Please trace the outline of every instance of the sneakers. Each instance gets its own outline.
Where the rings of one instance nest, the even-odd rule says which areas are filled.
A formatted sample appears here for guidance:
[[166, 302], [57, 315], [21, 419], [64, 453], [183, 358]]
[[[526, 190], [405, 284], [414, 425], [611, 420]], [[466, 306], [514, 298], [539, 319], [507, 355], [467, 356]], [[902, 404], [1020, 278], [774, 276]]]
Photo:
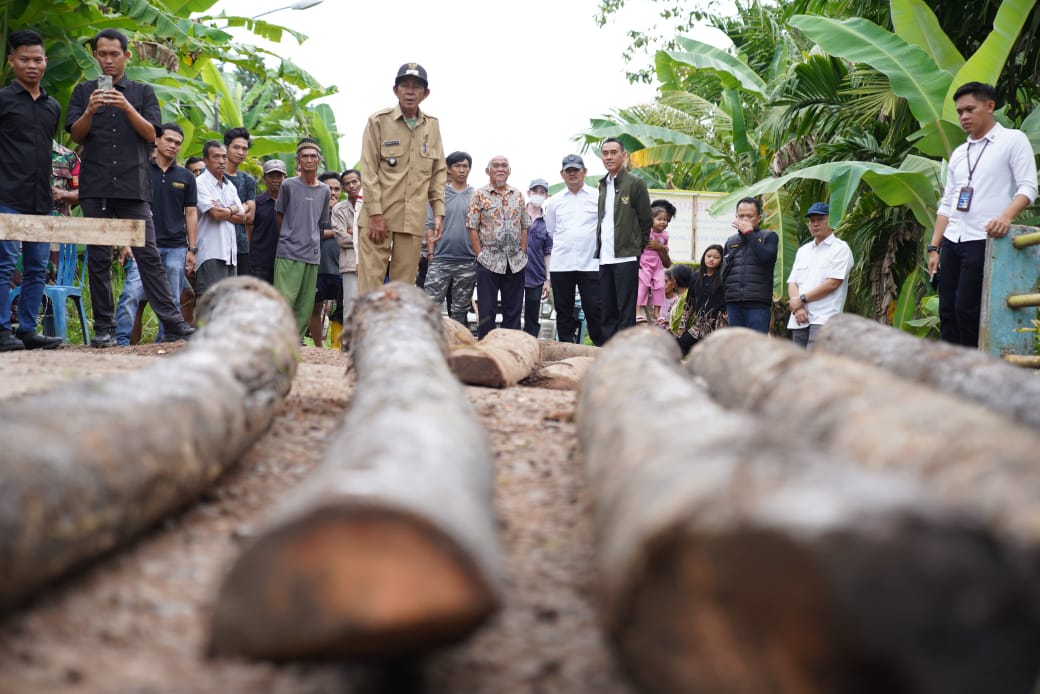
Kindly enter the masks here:
[[4, 328], [0, 328], [0, 352], [15, 351], [26, 349], [24, 343], [19, 339], [14, 336], [10, 330]]
[[117, 341], [114, 332], [97, 332], [91, 340], [91, 346], [95, 348], [107, 348], [117, 346]]
[[195, 329], [185, 321], [181, 321], [172, 326], [168, 327], [164, 326], [163, 342], [174, 342], [190, 338], [194, 334]]
[[26, 333], [15, 336], [24, 344], [25, 349], [41, 349], [50, 350], [55, 349], [63, 343], [62, 337], [51, 337], [34, 333]]

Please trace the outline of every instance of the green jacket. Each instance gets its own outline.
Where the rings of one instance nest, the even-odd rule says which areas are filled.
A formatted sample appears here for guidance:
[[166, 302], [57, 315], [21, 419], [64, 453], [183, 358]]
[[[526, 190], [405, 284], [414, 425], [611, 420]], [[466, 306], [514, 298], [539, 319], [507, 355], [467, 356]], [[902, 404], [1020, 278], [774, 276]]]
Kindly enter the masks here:
[[[652, 219], [649, 193], [644, 181], [622, 169], [615, 178], [614, 221], [614, 255], [619, 258], [623, 257], [640, 256], [649, 241]], [[607, 175], [599, 181], [599, 191], [596, 257], [600, 258], [601, 228], [605, 205]]]

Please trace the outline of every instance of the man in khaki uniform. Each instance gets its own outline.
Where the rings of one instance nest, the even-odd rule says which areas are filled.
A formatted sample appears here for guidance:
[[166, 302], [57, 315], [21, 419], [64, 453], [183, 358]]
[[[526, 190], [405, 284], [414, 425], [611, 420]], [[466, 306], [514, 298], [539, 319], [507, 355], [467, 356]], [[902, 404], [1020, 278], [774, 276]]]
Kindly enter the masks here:
[[369, 118], [363, 137], [361, 163], [361, 178], [364, 200], [358, 219], [358, 289], [360, 294], [382, 286], [389, 265], [390, 280], [415, 283], [426, 222], [427, 204], [432, 208], [435, 223], [429, 235], [432, 242], [440, 240], [445, 209], [444, 196], [447, 168], [437, 119], [420, 111], [419, 104], [429, 95], [427, 71], [415, 62], [400, 66], [393, 89], [399, 105], [376, 112]]

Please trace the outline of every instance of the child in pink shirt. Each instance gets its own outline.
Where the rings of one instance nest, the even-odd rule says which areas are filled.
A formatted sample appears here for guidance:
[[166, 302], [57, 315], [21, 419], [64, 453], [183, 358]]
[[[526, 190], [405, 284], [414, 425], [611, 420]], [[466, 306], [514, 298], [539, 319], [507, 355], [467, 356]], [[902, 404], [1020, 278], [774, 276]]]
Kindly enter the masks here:
[[661, 319], [662, 310], [666, 303], [665, 290], [665, 269], [671, 265], [667, 249], [668, 243], [667, 229], [676, 212], [676, 207], [666, 200], [660, 199], [653, 202], [651, 206], [652, 218], [652, 228], [650, 232], [650, 239], [640, 258], [638, 277], [637, 312], [636, 322], [646, 322], [645, 310], [648, 305], [653, 305], [653, 317], [655, 322]]

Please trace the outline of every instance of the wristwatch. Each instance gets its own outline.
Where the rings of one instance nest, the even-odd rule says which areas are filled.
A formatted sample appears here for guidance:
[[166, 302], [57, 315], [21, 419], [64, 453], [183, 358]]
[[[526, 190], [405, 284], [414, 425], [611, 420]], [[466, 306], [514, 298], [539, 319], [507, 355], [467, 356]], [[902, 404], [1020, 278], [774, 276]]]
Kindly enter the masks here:
[[803, 293], [799, 295], [799, 299], [802, 304], [804, 305], [808, 303], [807, 300], [806, 295]]
[[938, 253], [940, 250], [939, 246], [933, 245], [929, 245], [925, 248], [927, 253], [936, 252]]
[[199, 253], [198, 252], [198, 248], [196, 247], [188, 247], [186, 251], [195, 254]]

